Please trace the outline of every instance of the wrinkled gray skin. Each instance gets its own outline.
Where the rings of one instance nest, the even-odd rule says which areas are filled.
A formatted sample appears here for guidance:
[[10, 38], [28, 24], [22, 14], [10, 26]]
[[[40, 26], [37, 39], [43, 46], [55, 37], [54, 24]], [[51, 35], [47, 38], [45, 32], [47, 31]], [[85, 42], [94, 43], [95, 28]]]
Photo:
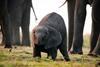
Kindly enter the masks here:
[[41, 53], [42, 51], [48, 53], [49, 57], [50, 55], [52, 59], [55, 60], [57, 55], [57, 50], [58, 48], [66, 61], [69, 61], [69, 57], [67, 51], [67, 34], [65, 24], [63, 19], [59, 14], [52, 12], [54, 13], [51, 13], [45, 16], [40, 22], [37, 26], [37, 27], [34, 28], [33, 32], [32, 36], [33, 35], [34, 46], [36, 46], [34, 48], [33, 57], [41, 57]]
[[[30, 44], [29, 30], [30, 18], [30, 8], [32, 3], [31, 0], [9, 0], [8, 3], [8, 8], [10, 15], [11, 20], [12, 34], [12, 44], [18, 45], [23, 44], [21, 45], [29, 46]], [[19, 31], [20, 26], [22, 30], [22, 44], [20, 41], [20, 29]]]
[[30, 16], [30, 10], [31, 0], [2, 0], [4, 1], [0, 1], [0, 20], [2, 20], [2, 22], [0, 22], [0, 24], [1, 24], [3, 28], [2, 28], [4, 32], [3, 31], [4, 35], [3, 33], [5, 41], [5, 47], [7, 48], [11, 48], [12, 46], [12, 44], [20, 44], [20, 40], [19, 29], [20, 26], [22, 29], [22, 36], [23, 34], [22, 40], [22, 44], [26, 45], [30, 45], [29, 30]]
[[92, 55], [90, 54], [100, 55], [100, 0], [94, 0], [92, 7], [92, 22], [93, 20], [92, 25], [92, 30], [91, 35], [90, 46], [90, 50], [89, 54]]
[[3, 25], [1, 26], [5, 27], [3, 28], [5, 33], [6, 33], [5, 36], [5, 48], [11, 48], [12, 46], [11, 47], [12, 42], [11, 35], [12, 37], [11, 32], [11, 28], [12, 30], [11, 25], [10, 15], [8, 9], [8, 3], [7, 5], [8, 1], [9, 0], [0, 0], [0, 22], [1, 20], [0, 25]]
[[86, 13], [86, 5], [88, 4], [92, 5], [91, 4], [93, 0], [88, 0], [90, 1], [86, 0], [66, 0], [68, 3], [68, 20], [69, 18], [68, 23], [68, 51], [70, 51], [73, 44], [73, 47], [71, 53], [76, 54], [83, 54], [82, 48], [83, 42], [83, 30], [85, 21]]
[[[32, 5], [32, 0], [2, 0], [4, 1], [0, 1], [0, 24], [2, 28], [1, 27], [2, 31], [1, 29], [3, 36], [3, 43], [7, 45], [4, 46], [9, 48], [9, 46], [10, 48], [12, 44], [18, 45], [23, 44], [21, 45], [29, 46], [30, 44], [29, 31], [30, 17], [30, 8], [31, 6], [35, 15], [34, 9]], [[22, 31], [22, 44], [20, 41], [20, 36], [19, 27], [21, 27]]]

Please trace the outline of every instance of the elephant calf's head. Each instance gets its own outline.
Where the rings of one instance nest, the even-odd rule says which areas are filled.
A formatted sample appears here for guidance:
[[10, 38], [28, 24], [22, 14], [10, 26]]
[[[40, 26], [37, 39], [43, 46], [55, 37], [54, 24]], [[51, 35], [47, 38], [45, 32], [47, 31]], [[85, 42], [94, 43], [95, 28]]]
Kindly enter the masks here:
[[46, 42], [48, 36], [48, 32], [47, 28], [39, 26], [40, 27], [36, 27], [33, 31], [33, 40], [35, 45], [44, 45]]
[[46, 49], [54, 47], [56, 47], [61, 43], [62, 39], [62, 38], [59, 32], [55, 31], [57, 30], [53, 28], [48, 26], [49, 27], [43, 26], [36, 26], [38, 27], [34, 28], [33, 33], [33, 37], [34, 45], [39, 45], [37, 46], [42, 45], [46, 46], [44, 48]]

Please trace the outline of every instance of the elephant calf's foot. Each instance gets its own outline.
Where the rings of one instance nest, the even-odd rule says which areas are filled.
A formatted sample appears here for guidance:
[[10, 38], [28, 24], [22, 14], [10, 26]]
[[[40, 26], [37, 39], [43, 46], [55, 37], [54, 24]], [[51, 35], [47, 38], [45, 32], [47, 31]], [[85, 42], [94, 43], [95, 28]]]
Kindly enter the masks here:
[[4, 49], [5, 48], [12, 48], [12, 46], [10, 45], [5, 45]]
[[70, 59], [69, 58], [65, 58], [65, 61], [70, 61]]

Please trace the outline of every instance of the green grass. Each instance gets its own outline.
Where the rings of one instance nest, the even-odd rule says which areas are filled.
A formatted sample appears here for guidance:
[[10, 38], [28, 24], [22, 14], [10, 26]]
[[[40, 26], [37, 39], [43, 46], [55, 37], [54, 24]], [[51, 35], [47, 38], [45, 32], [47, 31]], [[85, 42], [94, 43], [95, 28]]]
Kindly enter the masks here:
[[[46, 54], [44, 53], [42, 53], [42, 58], [41, 59], [39, 58], [33, 58], [32, 55], [32, 48], [30, 47], [18, 47], [17, 49], [13, 49], [12, 52], [9, 52], [9, 49], [4, 49], [1, 45], [0, 50], [0, 67], [48, 67], [46, 66], [51, 67], [95, 67], [96, 63], [98, 63], [100, 60], [100, 56], [99, 58], [95, 58], [87, 56], [86, 54], [82, 55], [70, 55], [71, 61], [70, 62], [66, 62], [63, 60], [61, 59], [63, 59], [61, 54], [58, 52], [57, 60], [56, 61], [52, 61], [52, 60], [46, 58]], [[87, 50], [86, 48], [85, 50]]]
[[[57, 60], [56, 61], [52, 61], [52, 60], [46, 58], [47, 55], [44, 53], [42, 53], [42, 58], [33, 58], [32, 55], [32, 49], [33, 51], [32, 47], [17, 47], [16, 49], [12, 49], [11, 53], [10, 51], [9, 53], [9, 49], [4, 49], [3, 46], [0, 46], [0, 67], [96, 67], [96, 65], [99, 61], [100, 63], [100, 57], [96, 58], [88, 56], [87, 56], [89, 49], [89, 42], [88, 40], [89, 36], [85, 36], [85, 41], [83, 50], [85, 54], [83, 55], [70, 55], [71, 61], [69, 62], [65, 62], [62, 57], [62, 56], [58, 50]], [[100, 67], [99, 65], [98, 67]]]

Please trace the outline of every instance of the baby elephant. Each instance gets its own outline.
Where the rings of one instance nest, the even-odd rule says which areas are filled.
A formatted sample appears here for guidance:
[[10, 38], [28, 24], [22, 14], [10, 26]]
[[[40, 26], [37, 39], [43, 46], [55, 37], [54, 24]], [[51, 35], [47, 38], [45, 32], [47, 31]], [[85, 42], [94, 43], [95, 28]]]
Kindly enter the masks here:
[[52, 12], [54, 13], [51, 13], [45, 16], [35, 28], [34, 28], [32, 33], [33, 37], [32, 37], [34, 44], [34, 52], [33, 57], [41, 57], [41, 52], [46, 52], [50, 57], [51, 55], [52, 60], [55, 60], [57, 55], [57, 49], [59, 49], [65, 60], [68, 61], [70, 60], [67, 52], [67, 36], [65, 24], [63, 19], [59, 14]]

